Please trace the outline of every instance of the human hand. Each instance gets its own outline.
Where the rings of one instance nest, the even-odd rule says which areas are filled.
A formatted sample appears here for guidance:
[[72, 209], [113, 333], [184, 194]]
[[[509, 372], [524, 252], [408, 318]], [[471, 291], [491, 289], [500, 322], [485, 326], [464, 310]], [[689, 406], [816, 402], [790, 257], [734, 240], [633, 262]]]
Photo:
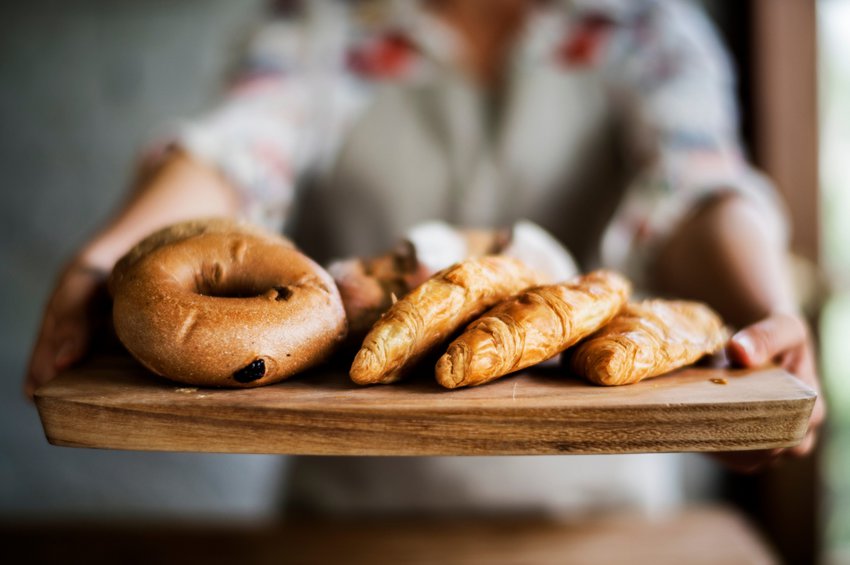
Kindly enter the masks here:
[[55, 377], [58, 372], [67, 368], [80, 360], [88, 349], [99, 312], [98, 306], [106, 302], [105, 283], [108, 271], [88, 265], [80, 261], [73, 261], [61, 274], [47, 303], [38, 335], [32, 351], [23, 386], [24, 392], [31, 400], [36, 389]]
[[758, 367], [773, 362], [813, 388], [818, 394], [810, 419], [806, 436], [800, 444], [794, 447], [769, 450], [718, 453], [714, 456], [732, 470], [747, 473], [758, 471], [777, 461], [784, 456], [801, 457], [810, 453], [816, 442], [818, 429], [824, 420], [826, 411], [815, 364], [814, 345], [806, 322], [799, 316], [788, 314], [775, 314], [740, 330], [731, 338], [727, 346], [727, 353], [732, 364], [743, 367]]

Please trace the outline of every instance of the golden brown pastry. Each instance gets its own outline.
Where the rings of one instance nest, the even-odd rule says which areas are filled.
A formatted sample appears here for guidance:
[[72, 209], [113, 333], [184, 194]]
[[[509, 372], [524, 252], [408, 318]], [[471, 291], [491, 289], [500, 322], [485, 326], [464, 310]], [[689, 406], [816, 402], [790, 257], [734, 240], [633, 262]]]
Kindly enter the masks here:
[[374, 326], [365, 339], [352, 364], [350, 375], [353, 381], [360, 384], [389, 383], [397, 380], [426, 354], [490, 306], [523, 289], [539, 283], [539, 276], [518, 260], [501, 256], [486, 256], [461, 262], [438, 273], [393, 305], [390, 309]]
[[359, 345], [374, 323], [390, 308], [394, 301], [406, 295], [414, 288], [426, 280], [431, 274], [425, 265], [418, 261], [414, 247], [409, 241], [403, 241], [394, 249], [388, 253], [377, 257], [348, 259], [334, 262], [328, 268], [341, 294], [349, 326], [349, 340]]
[[611, 322], [581, 344], [572, 352], [570, 363], [574, 372], [597, 384], [604, 385], [620, 385], [636, 383], [643, 379], [660, 375], [689, 364], [693, 363], [705, 355], [717, 352], [723, 347], [727, 337], [722, 320], [712, 309], [701, 303], [685, 301], [671, 301], [656, 299], [628, 305]]
[[[374, 257], [345, 259], [333, 262], [327, 268], [333, 277], [341, 294], [349, 325], [348, 340], [359, 346], [365, 336], [374, 324], [392, 305], [395, 301], [403, 297], [438, 271], [419, 260], [416, 246], [408, 239], [400, 241], [390, 252]], [[510, 232], [503, 230], [479, 230], [451, 228], [446, 225], [444, 229], [455, 235], [458, 248], [452, 251], [462, 255], [462, 260], [498, 253], [510, 242]]]
[[630, 282], [616, 272], [596, 271], [565, 283], [531, 288], [499, 304], [469, 326], [449, 347], [436, 365], [436, 378], [442, 386], [449, 388], [482, 384], [507, 374], [547, 360], [596, 330], [614, 317], [628, 299], [631, 289]]
[[345, 336], [346, 320], [340, 296], [330, 276], [285, 239], [250, 226], [219, 219], [182, 223], [159, 231], [146, 238], [117, 263], [108, 283], [114, 298], [114, 326], [119, 339], [138, 360], [156, 374], [184, 383], [209, 386], [248, 387], [273, 383], [294, 374], [326, 358]]

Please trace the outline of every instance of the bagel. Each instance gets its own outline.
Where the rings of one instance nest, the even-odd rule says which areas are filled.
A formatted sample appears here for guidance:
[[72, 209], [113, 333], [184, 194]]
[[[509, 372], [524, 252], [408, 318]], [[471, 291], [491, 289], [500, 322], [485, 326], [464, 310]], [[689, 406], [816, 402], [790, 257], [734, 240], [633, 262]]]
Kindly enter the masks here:
[[116, 334], [129, 352], [151, 371], [168, 379], [192, 385], [224, 387], [253, 387], [281, 381], [327, 358], [346, 335], [346, 319], [340, 295], [330, 275], [287, 240], [254, 227], [222, 219], [180, 223], [151, 234], [128, 252], [115, 266], [108, 282], [113, 299], [113, 318]]

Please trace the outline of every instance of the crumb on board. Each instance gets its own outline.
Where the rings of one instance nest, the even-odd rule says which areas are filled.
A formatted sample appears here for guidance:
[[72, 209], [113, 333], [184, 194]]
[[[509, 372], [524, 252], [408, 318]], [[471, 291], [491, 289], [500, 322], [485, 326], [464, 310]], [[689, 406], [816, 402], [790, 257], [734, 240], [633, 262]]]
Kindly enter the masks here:
[[194, 387], [179, 387], [174, 389], [174, 392], [187, 394], [194, 393], [198, 391], [198, 388]]
[[721, 385], [725, 385], [729, 383], [728, 382], [725, 378], [711, 378], [710, 381], [715, 384]]

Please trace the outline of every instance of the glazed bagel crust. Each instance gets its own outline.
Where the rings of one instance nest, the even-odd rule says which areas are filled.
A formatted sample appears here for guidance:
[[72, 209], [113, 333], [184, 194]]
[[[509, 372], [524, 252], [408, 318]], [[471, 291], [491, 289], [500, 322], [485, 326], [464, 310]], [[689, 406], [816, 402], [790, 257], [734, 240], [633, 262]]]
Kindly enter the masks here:
[[109, 283], [114, 299], [114, 323], [119, 339], [140, 362], [157, 374], [186, 384], [228, 387], [252, 387], [280, 381], [325, 359], [346, 336], [346, 320], [340, 296], [329, 274], [283, 238], [224, 220], [179, 224], [151, 235], [129, 252], [116, 267]]

